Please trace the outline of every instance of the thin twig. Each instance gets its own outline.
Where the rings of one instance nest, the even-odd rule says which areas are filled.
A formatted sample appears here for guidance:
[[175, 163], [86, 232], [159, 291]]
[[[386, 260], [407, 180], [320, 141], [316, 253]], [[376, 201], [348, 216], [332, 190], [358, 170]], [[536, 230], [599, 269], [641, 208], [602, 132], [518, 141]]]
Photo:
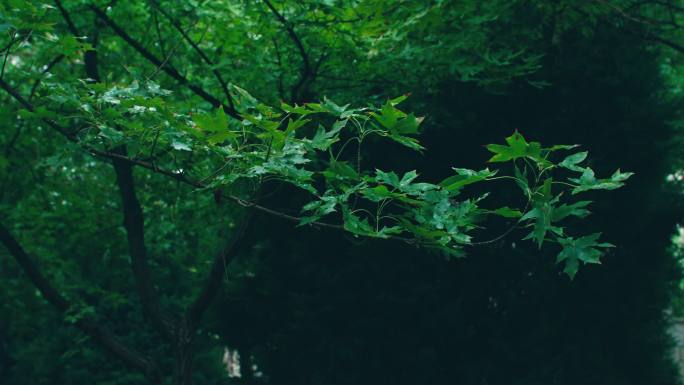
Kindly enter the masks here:
[[35, 95], [39, 85], [42, 81], [44, 75], [48, 72], [65, 57], [63, 54], [60, 54], [57, 56], [48, 63], [34, 83], [30, 91], [28, 99], [30, 102]]
[[196, 42], [193, 41], [177, 20], [173, 18], [170, 14], [163, 9], [155, 2], [153, 4], [158, 11], [168, 19], [171, 24], [191, 46], [200, 57], [211, 69], [212, 73], [220, 84], [231, 109], [235, 109], [233, 98], [229, 91], [228, 86], [219, 71], [215, 68], [213, 62], [203, 51]]
[[238, 120], [242, 120], [240, 114], [229, 106], [222, 103], [214, 96], [209, 93], [199, 86], [192, 83], [177, 70], [169, 64], [162, 65], [162, 61], [144, 47], [139, 42], [134, 39], [105, 13], [105, 12], [91, 4], [90, 9], [95, 13], [97, 17], [104, 21], [118, 36], [147, 60], [157, 66], [159, 66], [171, 77], [184, 85], [194, 93], [209, 103], [216, 108], [223, 106], [225, 113]]
[[264, 2], [280, 23], [281, 23], [296, 46], [302, 60], [302, 66], [300, 78], [298, 82], [293, 88], [293, 98], [298, 98], [301, 87], [305, 85], [309, 78], [314, 76], [311, 67], [309, 56], [301, 40], [295, 31], [292, 25], [273, 5], [269, 0], [263, 0]]
[[4, 75], [6, 65], [10, 50], [15, 41], [16, 41], [14, 36], [13, 36], [5, 51], [5, 53], [3, 61], [2, 68], [0, 71], [0, 79], [2, 79]]

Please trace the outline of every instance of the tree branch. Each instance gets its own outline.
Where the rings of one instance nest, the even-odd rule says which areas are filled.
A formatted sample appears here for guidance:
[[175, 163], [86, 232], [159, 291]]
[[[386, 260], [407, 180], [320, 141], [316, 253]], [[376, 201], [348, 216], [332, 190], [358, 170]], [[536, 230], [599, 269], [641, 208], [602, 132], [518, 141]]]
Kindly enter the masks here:
[[[122, 201], [122, 207], [124, 218], [124, 227], [126, 231], [134, 278], [141, 301], [144, 312], [161, 334], [171, 340], [173, 335], [173, 323], [163, 312], [159, 303], [157, 294], [153, 286], [149, 266], [144, 238], [144, 221], [143, 212], [136, 195], [132, 169], [132, 165], [116, 157], [112, 163], [115, 170], [117, 184], [119, 188]], [[92, 50], [84, 53], [84, 63], [86, 76], [94, 82], [99, 82], [100, 78], [98, 64], [97, 51]], [[69, 14], [61, 5], [59, 0], [55, 0], [72, 32], [77, 37], [78, 31], [71, 21]], [[113, 152], [127, 158], [125, 146], [114, 150]], [[94, 46], [98, 43], [94, 41]]]
[[5, 52], [4, 57], [0, 71], [0, 78], [1, 80], [4, 76], [6, 66], [9, 55], [11, 48], [16, 41], [14, 37], [15, 36], [13, 36], [10, 42], [7, 46]]
[[235, 111], [235, 107], [233, 99], [229, 91], [227, 84], [218, 70], [214, 68], [213, 69], [214, 63], [190, 37], [183, 29], [179, 22], [163, 9], [155, 2], [152, 2], [157, 10], [168, 19], [171, 24], [191, 46], [206, 64], [211, 67], [212, 73], [220, 84], [231, 109]]
[[[97, 343], [103, 347], [111, 354], [119, 358], [128, 366], [141, 372], [154, 384], [162, 384], [161, 372], [155, 363], [149, 358], [127, 347], [115, 336], [109, 330], [87, 318], [79, 318], [74, 324]], [[32, 259], [4, 225], [0, 222], [0, 241], [7, 249], [33, 284], [39, 291], [43, 297], [62, 314], [73, 308], [69, 301], [57, 291], [43, 274]]]
[[37, 91], [38, 87], [42, 81], [44, 75], [47, 73], [65, 57], [63, 54], [59, 54], [48, 63], [34, 83], [30, 91], [28, 99], [30, 101], [33, 97]]
[[77, 39], [81, 37], [75, 25], [71, 19], [69, 14], [63, 6], [63, 5], [60, 0], [54, 0], [54, 1], [62, 16], [66, 23], [69, 30]]
[[[145, 312], [157, 329], [171, 341], [174, 331], [174, 323], [162, 310], [158, 300], [158, 296], [153, 286], [151, 276], [144, 237], [144, 219], [142, 209], [136, 195], [131, 163], [117, 157], [113, 162], [116, 175], [116, 179], [120, 192], [124, 217], [124, 226], [126, 230], [133, 271], [138, 292]], [[125, 149], [120, 149], [121, 157], [126, 157]]]
[[245, 234], [250, 220], [249, 216], [241, 222], [236, 232], [232, 236], [228, 243], [214, 258], [211, 269], [206, 279], [202, 289], [194, 301], [187, 307], [185, 318], [188, 326], [194, 330], [197, 326], [201, 317], [208, 307], [218, 291], [222, 282], [227, 266], [237, 255], [241, 249], [245, 246], [246, 240]]
[[679, 52], [680, 53], [684, 53], [684, 45], [679, 44], [670, 40], [666, 39], [656, 35], [649, 35], [651, 36], [647, 36], [641, 37], [647, 41], [651, 41], [659, 43], [664, 45]]
[[273, 38], [273, 42], [275, 50], [276, 58], [276, 63], [278, 66], [278, 83], [277, 85], [280, 98], [284, 99], [285, 97], [283, 81], [283, 70], [282, 61], [278, 44], [276, 38]]
[[97, 17], [104, 21], [117, 35], [146, 59], [161, 69], [174, 79], [184, 85], [194, 93], [209, 103], [216, 108], [223, 106], [225, 113], [236, 119], [243, 120], [238, 112], [230, 106], [223, 104], [215, 97], [197, 85], [190, 82], [187, 78], [182, 75], [172, 66], [168, 63], [163, 62], [134, 39], [115, 22], [107, 16], [105, 12], [91, 4], [90, 9], [95, 13]]
[[[13, 88], [6, 82], [2, 79], [0, 79], [0, 87], [8, 93], [12, 97], [16, 100], [24, 107], [28, 110], [32, 112], [35, 110], [34, 106], [25, 99]], [[78, 141], [77, 137], [74, 134], [63, 128], [53, 121], [49, 119], [43, 119], [51, 128], [57, 131], [71, 141], [77, 143]]]
[[[684, 46], [678, 43], [649, 32], [640, 32], [634, 31], [628, 28], [626, 28], [623, 30], [634, 36], [636, 36], [644, 40], [653, 42], [661, 44], [666, 46], [680, 53], [684, 53]], [[572, 7], [571, 5], [570, 9], [574, 11], [583, 16], [588, 17], [588, 14], [581, 9], [577, 7]], [[621, 13], [620, 16], [639, 23], [640, 20], [628, 17]], [[604, 1], [596, 0], [603, 3], [605, 3]], [[606, 24], [610, 25], [609, 23]]]
[[[118, 160], [133, 165], [139, 166], [199, 189], [204, 189], [208, 187], [201, 182], [190, 179], [184, 174], [158, 168], [157, 166], [149, 162], [129, 157], [116, 152], [98, 150], [87, 146], [82, 146], [82, 148], [94, 156], [101, 159]], [[301, 222], [302, 218], [272, 209], [234, 195], [221, 193], [221, 196], [245, 208], [251, 208], [269, 215], [297, 223]], [[9, 85], [0, 79], [0, 88], [4, 89], [30, 111], [34, 110], [33, 106], [27, 102], [13, 89]], [[48, 119], [41, 119], [46, 123], [74, 143], [79, 143], [78, 138], [54, 122]], [[344, 226], [322, 222], [315, 221], [308, 224], [308, 226], [332, 229], [340, 231], [345, 231]], [[395, 236], [390, 236], [386, 238], [413, 244], [417, 241], [410, 238]]]
[[291, 23], [289, 23], [285, 17], [279, 12], [277, 10], [269, 0], [263, 0], [266, 5], [286, 30], [288, 34], [298, 49], [302, 62], [302, 68], [300, 78], [297, 84], [293, 87], [292, 96], [295, 101], [299, 98], [302, 87], [314, 76], [314, 72], [312, 70], [309, 57], [300, 38], [295, 31]]
[[648, 0], [650, 1], [645, 1], [637, 2], [633, 3], [628, 9], [633, 9], [648, 5], [658, 5], [677, 12], [684, 12], [684, 7], [678, 6], [669, 1]]

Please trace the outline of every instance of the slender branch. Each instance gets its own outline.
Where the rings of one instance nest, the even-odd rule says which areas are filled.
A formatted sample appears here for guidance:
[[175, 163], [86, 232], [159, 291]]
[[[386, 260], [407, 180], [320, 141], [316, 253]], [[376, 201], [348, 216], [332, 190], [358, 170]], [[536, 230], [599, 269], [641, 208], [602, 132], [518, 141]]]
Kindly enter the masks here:
[[630, 5], [629, 9], [639, 8], [650, 4], [653, 5], [657, 5], [668, 8], [669, 10], [673, 10], [679, 12], [684, 12], [684, 7], [679, 6], [675, 5], [670, 1], [663, 1], [651, 0], [649, 1], [635, 2], [634, 4]]
[[656, 35], [652, 35], [650, 36], [646, 36], [642, 38], [646, 40], [660, 43], [679, 52], [680, 53], [684, 53], [684, 45], [679, 44], [670, 40], [666, 39]]
[[211, 67], [212, 73], [220, 84], [231, 109], [235, 111], [235, 107], [233, 99], [229, 91], [228, 86], [219, 71], [215, 68], [213, 62], [191, 38], [182, 27], [179, 22], [175, 19], [155, 2], [152, 2], [157, 10], [168, 19], [171, 24], [191, 46], [206, 64]]
[[69, 13], [66, 10], [61, 2], [61, 0], [54, 0], [54, 1], [62, 16], [65, 21], [70, 32], [77, 38], [81, 37], [81, 36], [78, 31], [78, 30], [70, 17]]
[[[128, 366], [140, 371], [154, 384], [162, 384], [161, 373], [156, 364], [149, 358], [125, 346], [122, 341], [112, 334], [109, 330], [88, 318], [79, 318], [74, 324], [97, 343], [103, 347], [110, 353], [122, 360]], [[62, 314], [73, 308], [71, 303], [53, 286], [43, 274], [37, 265], [4, 225], [0, 222], [0, 241], [7, 249], [33, 284], [39, 291], [43, 297]]]
[[241, 120], [240, 114], [234, 109], [229, 106], [222, 103], [215, 97], [197, 85], [192, 83], [170, 64], [164, 62], [149, 51], [140, 43], [134, 39], [114, 21], [108, 17], [106, 13], [92, 4], [90, 8], [96, 15], [100, 19], [104, 21], [114, 32], [117, 35], [141, 55], [150, 62], [159, 67], [171, 77], [184, 85], [194, 93], [215, 107], [223, 106], [225, 112], [233, 118]]
[[638, 23], [649, 24], [651, 24], [642, 19], [633, 16], [629, 14], [623, 9], [620, 7], [613, 4], [606, 0], [595, 0], [595, 1], [604, 5], [614, 10], [618, 13], [623, 17], [627, 19]]
[[155, 25], [155, 28], [157, 36], [158, 43], [160, 47], [160, 52], [163, 58], [167, 56], [165, 52], [164, 43], [164, 41], [162, 37], [159, 22], [159, 20], [157, 16], [157, 12], [153, 12], [152, 14]]
[[293, 98], [298, 98], [301, 87], [305, 85], [308, 80], [314, 76], [311, 66], [309, 57], [300, 38], [295, 31], [292, 25], [273, 5], [269, 0], [263, 0], [266, 5], [286, 30], [288, 34], [298, 49], [302, 62], [302, 68], [300, 78], [297, 84], [293, 88]]
[[278, 66], [278, 90], [280, 98], [282, 99], [286, 96], [284, 96], [283, 73], [283, 68], [281, 56], [278, 44], [276, 38], [273, 38], [273, 42], [275, 50], [276, 58], [276, 63]]
[[63, 54], [59, 54], [48, 63], [34, 83], [30, 91], [28, 99], [30, 102], [34, 96], [39, 86], [42, 81], [44, 75], [47, 73], [65, 57]]
[[[630, 34], [638, 37], [644, 40], [653, 42], [661, 44], [666, 46], [680, 53], [684, 53], [684, 46], [678, 43], [654, 34], [648, 33], [640, 33], [627, 28], [623, 29]], [[570, 7], [570, 9], [585, 17], [589, 16], [586, 12], [581, 9], [577, 7]], [[626, 17], [622, 13], [621, 16]], [[632, 20], [631, 17], [627, 19]], [[638, 22], [640, 20], [635, 20]]]
[[238, 228], [232, 236], [228, 243], [214, 258], [211, 269], [206, 279], [202, 289], [194, 301], [188, 306], [185, 317], [187, 324], [192, 328], [196, 328], [202, 315], [209, 306], [219, 289], [225, 273], [226, 268], [231, 261], [236, 257], [238, 252], [247, 244], [245, 234], [250, 218], [243, 219]]
[[[0, 79], [0, 87], [16, 100], [24, 107], [29, 111], [33, 111], [35, 110], [34, 106], [25, 99], [13, 88], [6, 82], [2, 79]], [[53, 121], [49, 119], [43, 119], [51, 128], [57, 131], [68, 139], [73, 142], [78, 142], [77, 137], [72, 133], [63, 128]]]
[[2, 67], [0, 70], [0, 79], [4, 78], [5, 69], [10, 50], [12, 46], [16, 40], [15, 40], [14, 36], [13, 36], [5, 51], [4, 59], [3, 60]]
[[156, 66], [153, 72], [149, 75], [145, 76], [147, 79], [151, 79], [155, 77], [159, 72], [163, 70], [163, 67], [167, 65], [167, 63], [171, 63], [171, 59], [182, 45], [182, 41], [178, 40], [171, 48], [169, 52], [165, 54], [161, 54], [163, 59], [160, 65]]
[[324, 52], [317, 60], [315, 64], [313, 73], [316, 74], [317, 74], [322, 64], [329, 55], [329, 52], [325, 51]]

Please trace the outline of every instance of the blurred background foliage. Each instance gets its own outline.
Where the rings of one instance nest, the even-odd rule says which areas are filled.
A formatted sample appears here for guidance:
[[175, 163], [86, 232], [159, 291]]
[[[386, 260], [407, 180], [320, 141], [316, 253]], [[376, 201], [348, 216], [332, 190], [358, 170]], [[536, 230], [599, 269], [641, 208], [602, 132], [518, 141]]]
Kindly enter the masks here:
[[[448, 164], [477, 169], [489, 156], [481, 147], [520, 129], [528, 137], [548, 143], [581, 143], [591, 151], [591, 167], [606, 175], [619, 167], [636, 173], [629, 185], [594, 205], [586, 233], [600, 231], [617, 246], [598, 266], [582, 270], [572, 282], [562, 275], [552, 256], [505, 238], [486, 246], [467, 249], [467, 258], [450, 260], [401, 243], [361, 240], [329, 231], [294, 227], [288, 222], [259, 215], [250, 236], [255, 246], [229, 266], [228, 276], [197, 337], [196, 384], [400, 384], [547, 385], [556, 384], [651, 385], [680, 383], [668, 330], [673, 319], [684, 315], [680, 245], [672, 239], [682, 218], [682, 85], [684, 81], [684, 4], [679, 1], [616, 0], [454, 1], [315, 0], [293, 1], [69, 1], [47, 3], [6, 0], [0, 4], [4, 78], [27, 95], [40, 95], [43, 83], [83, 77], [82, 51], [96, 47], [101, 77], [111, 83], [153, 78], [189, 106], [204, 103], [146, 60], [90, 10], [94, 3], [153, 54], [180, 69], [188, 80], [219, 95], [222, 85], [211, 76], [213, 70], [265, 101], [305, 102], [328, 97], [339, 104], [380, 102], [410, 91], [409, 109], [426, 115], [422, 140], [427, 150], [423, 155], [370, 142], [362, 155], [382, 168], [406, 171], [416, 168], [427, 178], [445, 178]], [[62, 138], [16, 117], [19, 106], [2, 92], [0, 114], [0, 206], [21, 229], [21, 239], [39, 259], [50, 279], [70, 298], [81, 300], [124, 340], [137, 344], [169, 368], [172, 360], [144, 319], [132, 280], [113, 173], [82, 154], [68, 150]], [[42, 299], [11, 258], [0, 248], [0, 384], [139, 384], [147, 381], [102, 352], [70, 324], [77, 315], [60, 316]], [[166, 307], [177, 308], [191, 296], [208, 266], [201, 257], [217, 247], [215, 235], [225, 230], [235, 212], [228, 206], [150, 172], [136, 175], [145, 212], [153, 275]], [[284, 188], [266, 199], [295, 210], [302, 200]], [[240, 353], [241, 376], [229, 375], [222, 360], [226, 349]], [[71, 39], [58, 7], [68, 10], [85, 39]], [[508, 191], [498, 191], [490, 199], [504, 201]], [[204, 60], [189, 41], [207, 53]]]

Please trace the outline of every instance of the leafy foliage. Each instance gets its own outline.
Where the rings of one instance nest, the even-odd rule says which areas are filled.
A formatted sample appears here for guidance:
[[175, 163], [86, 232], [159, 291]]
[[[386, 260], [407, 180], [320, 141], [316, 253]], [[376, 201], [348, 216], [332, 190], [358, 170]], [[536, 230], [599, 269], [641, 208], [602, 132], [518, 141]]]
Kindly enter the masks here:
[[[515, 226], [532, 228], [526, 239], [533, 239], [540, 248], [545, 241], [552, 240], [566, 249], [577, 243], [557, 224], [569, 216], [585, 217], [589, 200], [569, 204], [560, 202], [564, 190], [571, 186], [573, 194], [595, 189], [611, 190], [620, 187], [631, 174], [618, 171], [609, 179], [596, 179], [591, 168], [579, 166], [587, 156], [586, 151], [570, 154], [557, 164], [552, 161], [556, 152], [570, 150], [576, 146], [560, 145], [544, 148], [539, 142], [529, 142], [517, 131], [505, 139], [507, 145], [491, 144], [486, 148], [495, 155], [488, 162], [495, 163], [511, 162], [514, 166], [517, 176], [497, 176], [497, 171], [454, 168], [454, 175], [437, 183], [417, 182], [419, 175], [415, 170], [399, 175], [392, 171], [369, 171], [359, 155], [365, 142], [371, 140], [390, 140], [416, 151], [424, 150], [416, 138], [421, 120], [400, 110], [397, 106], [405, 97], [390, 100], [378, 107], [353, 108], [348, 105], [341, 106], [328, 99], [321, 103], [290, 105], [283, 103], [277, 109], [261, 103], [244, 91], [240, 91], [251, 103], [238, 107], [243, 120], [228, 119], [222, 107], [213, 112], [184, 113], [169, 102], [170, 92], [162, 89], [154, 83], [134, 84], [105, 88], [100, 84], [88, 86], [79, 94], [77, 89], [56, 89], [52, 98], [62, 105], [74, 106], [86, 124], [79, 139], [82, 144], [105, 152], [121, 144], [136, 149], [135, 157], [152, 158], [157, 153], [166, 154], [155, 161], [157, 166], [168, 169], [180, 159], [195, 157], [204, 158], [199, 164], [182, 161], [185, 165], [175, 172], [203, 182], [207, 188], [234, 191], [236, 185], [249, 186], [240, 199], [250, 200], [261, 184], [270, 180], [285, 182], [308, 193], [314, 200], [304, 205], [300, 225], [317, 224], [328, 217], [343, 221], [338, 226], [357, 236], [398, 239], [442, 251], [448, 255], [461, 255], [461, 247], [479, 243], [472, 240], [472, 234], [489, 213], [511, 218], [521, 215]], [[526, 200], [523, 207], [486, 209], [479, 206], [487, 195], [463, 199], [464, 187], [500, 179], [511, 179], [523, 189]], [[564, 169], [581, 174], [578, 178], [554, 179], [555, 172]], [[25, 110], [24, 117], [45, 118]], [[575, 259], [559, 258], [559, 262], [576, 263]], [[577, 270], [565, 268], [571, 278]], [[49, 102], [45, 110], [58, 108]]]
[[[581, 264], [597, 264], [609, 244], [598, 241], [598, 235], [578, 233], [591, 201], [574, 199], [579, 193], [620, 188], [632, 174], [618, 171], [608, 177], [597, 177], [585, 152], [574, 152], [576, 145], [541, 146], [516, 131], [502, 143], [485, 146], [492, 154], [489, 165], [470, 168], [442, 162], [419, 172], [410, 161], [403, 167], [384, 167], [375, 153], [408, 151], [412, 161], [432, 150], [418, 136], [434, 123], [412, 112], [437, 108], [427, 95], [451, 81], [500, 91], [512, 82], [542, 86], [534, 74], [542, 64], [542, 52], [561, 32], [574, 29], [578, 16], [570, 17], [565, 9], [576, 8], [595, 17], [606, 12], [599, 7], [552, 2], [404, 1], [399, 6], [376, 0], [318, 1], [103, 2], [55, 1], [54, 5], [18, 0], [0, 3], [3, 99], [0, 166], [2, 220], [46, 269], [48, 278], [72, 305], [58, 317], [73, 325], [112, 316], [116, 333], [148, 350], [167, 368], [173, 347], [149, 348], [156, 335], [134, 331], [156, 324], [132, 315], [140, 309], [147, 318], [151, 307], [130, 288], [141, 282], [118, 263], [109, 271], [102, 266], [132, 259], [130, 226], [121, 227], [119, 216], [132, 214], [108, 186], [122, 177], [120, 168], [113, 174], [106, 162], [136, 166], [134, 181], [143, 219], [138, 239], [146, 238], [152, 274], [142, 281], [159, 283], [161, 308], [177, 313], [192, 302], [213, 268], [205, 256], [213, 254], [240, 229], [244, 209], [284, 218], [303, 227], [331, 228], [358, 238], [389, 239], [460, 257], [473, 248], [516, 236], [518, 229], [539, 248], [551, 244], [565, 273], [573, 279]], [[216, 353], [215, 336], [199, 328], [198, 343], [205, 352]], [[10, 287], [8, 297], [21, 296], [21, 303], [35, 301], [31, 289]], [[507, 201], [493, 203], [489, 191], [511, 191]], [[250, 277], [252, 266], [231, 267], [239, 277]], [[490, 226], [505, 228], [499, 237], [484, 239]], [[249, 242], [257, 251], [269, 237], [262, 234]], [[389, 99], [409, 89], [420, 95], [408, 99], [408, 94]], [[283, 191], [296, 203], [276, 199]], [[201, 373], [219, 373], [220, 367], [204, 368]], [[450, 173], [434, 179], [437, 168]]]

